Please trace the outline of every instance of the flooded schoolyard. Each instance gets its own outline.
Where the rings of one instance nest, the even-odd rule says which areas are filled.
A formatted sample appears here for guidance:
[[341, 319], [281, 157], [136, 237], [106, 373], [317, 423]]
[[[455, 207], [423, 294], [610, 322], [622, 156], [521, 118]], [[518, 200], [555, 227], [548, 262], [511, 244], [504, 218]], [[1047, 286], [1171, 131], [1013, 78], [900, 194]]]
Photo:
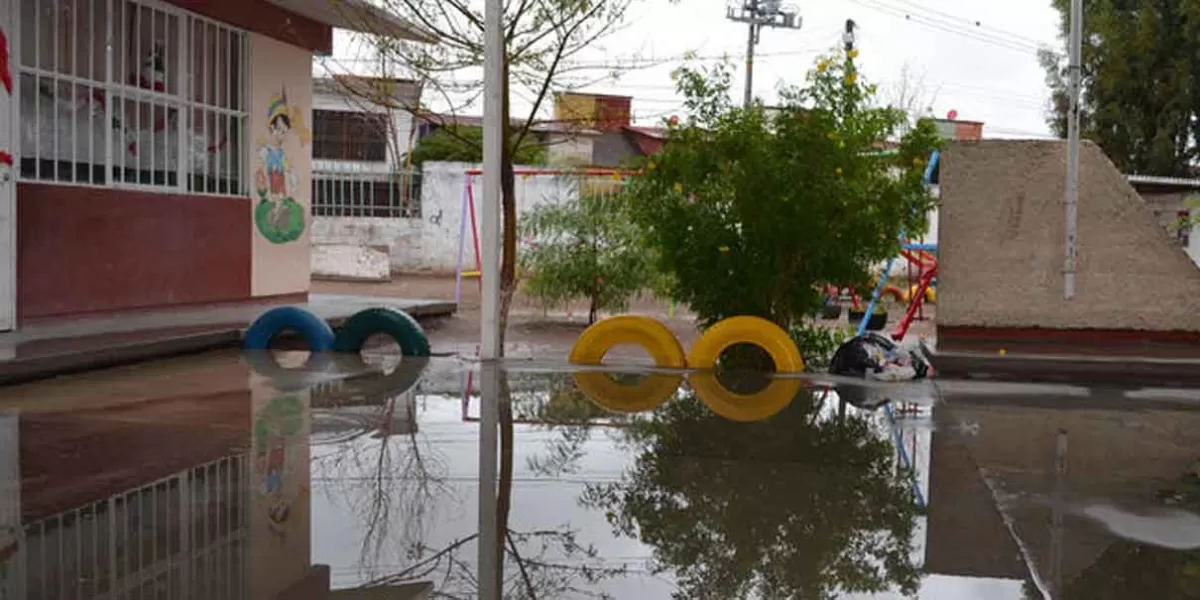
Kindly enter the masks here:
[[1191, 597], [1199, 593], [1200, 525], [1200, 392], [934, 380], [915, 384], [874, 384], [814, 375], [803, 378], [727, 377], [703, 382], [698, 375], [580, 372], [561, 364], [525, 362], [487, 370], [461, 359], [323, 358], [300, 354], [254, 355], [231, 351], [153, 362], [5, 388], [0, 396], [0, 598], [474, 598], [489, 584], [513, 598], [1092, 598]]

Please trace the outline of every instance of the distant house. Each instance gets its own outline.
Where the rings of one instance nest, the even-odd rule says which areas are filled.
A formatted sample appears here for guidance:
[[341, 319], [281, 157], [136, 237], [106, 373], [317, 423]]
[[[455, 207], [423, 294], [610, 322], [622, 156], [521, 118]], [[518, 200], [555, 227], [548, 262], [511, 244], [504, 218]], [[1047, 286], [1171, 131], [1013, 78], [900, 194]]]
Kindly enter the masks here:
[[655, 154], [661, 150], [666, 139], [666, 128], [633, 126], [631, 120], [632, 97], [600, 94], [574, 93], [562, 93], [555, 96], [555, 130], [546, 135], [550, 150], [551, 162], [573, 162], [596, 167], [615, 168], [627, 166], [640, 157]]
[[407, 79], [349, 76], [330, 77], [313, 80], [313, 147], [312, 214], [316, 216], [420, 217], [419, 178], [412, 176], [405, 167], [404, 159], [413, 145], [416, 131], [411, 113], [419, 103], [421, 88], [419, 83]]

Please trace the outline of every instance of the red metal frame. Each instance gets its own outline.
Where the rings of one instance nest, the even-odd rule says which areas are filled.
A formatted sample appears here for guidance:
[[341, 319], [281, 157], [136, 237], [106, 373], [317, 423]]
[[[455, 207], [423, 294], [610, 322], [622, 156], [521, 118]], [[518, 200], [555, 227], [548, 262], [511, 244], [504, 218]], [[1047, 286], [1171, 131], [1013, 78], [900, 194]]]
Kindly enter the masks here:
[[901, 250], [901, 255], [908, 261], [909, 267], [916, 267], [920, 273], [916, 289], [912, 292], [906, 312], [891, 334], [892, 339], [898, 342], [902, 340], [918, 315], [923, 319], [923, 306], [927, 292], [937, 274], [937, 258], [926, 251], [917, 251]]

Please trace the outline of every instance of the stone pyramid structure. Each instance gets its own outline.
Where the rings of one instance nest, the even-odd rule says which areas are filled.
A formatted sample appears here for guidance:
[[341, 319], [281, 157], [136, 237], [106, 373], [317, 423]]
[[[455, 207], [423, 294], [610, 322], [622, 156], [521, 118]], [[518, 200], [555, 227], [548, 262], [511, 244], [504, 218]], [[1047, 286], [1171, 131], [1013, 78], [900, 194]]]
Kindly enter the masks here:
[[942, 154], [937, 321], [940, 347], [944, 333], [969, 330], [1022, 331], [1037, 330], [1041, 336], [1054, 332], [1120, 335], [1124, 332], [1140, 332], [1144, 340], [1158, 339], [1153, 334], [1190, 345], [1200, 341], [1200, 270], [1156, 219], [1152, 211], [1097, 146], [1087, 142], [1081, 144], [1076, 293], [1074, 300], [1064, 300], [1065, 207], [1064, 202], [1066, 144], [1062, 141], [987, 140], [971, 142], [950, 142]]

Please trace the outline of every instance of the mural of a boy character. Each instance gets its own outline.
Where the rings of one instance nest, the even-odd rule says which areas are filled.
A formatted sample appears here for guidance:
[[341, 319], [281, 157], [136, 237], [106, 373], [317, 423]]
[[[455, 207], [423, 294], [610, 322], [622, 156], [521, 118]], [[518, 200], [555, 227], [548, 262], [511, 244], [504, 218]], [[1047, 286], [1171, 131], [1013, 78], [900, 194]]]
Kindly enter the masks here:
[[297, 187], [296, 177], [292, 170], [285, 144], [289, 136], [294, 133], [298, 136], [301, 146], [307, 145], [311, 135], [304, 127], [300, 110], [288, 104], [286, 89], [282, 89], [272, 97], [267, 108], [267, 139], [258, 141], [259, 166], [255, 174], [256, 190], [260, 199], [255, 211], [255, 222], [260, 232], [270, 241], [276, 243], [286, 243], [298, 239], [303, 232], [305, 224], [305, 209], [292, 197]]
[[298, 437], [303, 427], [303, 408], [300, 400], [294, 396], [284, 396], [273, 399], [255, 415], [254, 428], [255, 469], [259, 480], [258, 495], [264, 506], [269, 526], [276, 534], [283, 535], [298, 491], [287, 487], [286, 471], [296, 465], [289, 465], [289, 453], [294, 444], [301, 443]]

